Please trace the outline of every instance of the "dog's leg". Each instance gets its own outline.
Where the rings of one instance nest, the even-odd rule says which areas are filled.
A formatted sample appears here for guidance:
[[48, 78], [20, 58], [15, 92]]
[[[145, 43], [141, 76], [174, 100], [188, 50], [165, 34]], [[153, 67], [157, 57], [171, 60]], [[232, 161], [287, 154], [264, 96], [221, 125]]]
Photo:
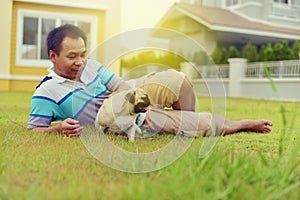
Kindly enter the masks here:
[[132, 126], [126, 131], [128, 138], [130, 142], [134, 142], [135, 138], [135, 129], [134, 125]]

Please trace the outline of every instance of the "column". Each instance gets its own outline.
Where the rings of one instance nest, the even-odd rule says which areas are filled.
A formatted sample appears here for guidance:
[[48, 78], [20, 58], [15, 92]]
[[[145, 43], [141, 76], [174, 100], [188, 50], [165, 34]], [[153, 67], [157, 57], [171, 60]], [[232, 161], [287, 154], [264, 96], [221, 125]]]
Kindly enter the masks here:
[[240, 79], [245, 77], [245, 72], [247, 64], [247, 59], [241, 58], [230, 58], [232, 59], [228, 59], [229, 65], [229, 87], [228, 96], [231, 97], [241, 97], [241, 86]]

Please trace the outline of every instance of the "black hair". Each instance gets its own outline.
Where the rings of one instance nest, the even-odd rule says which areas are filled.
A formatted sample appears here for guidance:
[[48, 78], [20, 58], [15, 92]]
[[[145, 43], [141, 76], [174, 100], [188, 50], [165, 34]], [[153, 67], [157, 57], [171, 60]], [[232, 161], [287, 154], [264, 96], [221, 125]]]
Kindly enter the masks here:
[[59, 55], [60, 51], [61, 51], [62, 47], [61, 43], [65, 37], [70, 37], [74, 39], [81, 38], [85, 41], [84, 42], [86, 47], [86, 39], [87, 41], [86, 35], [80, 28], [74, 25], [68, 24], [66, 24], [55, 28], [49, 32], [47, 39], [47, 43], [48, 57], [49, 55], [49, 51], [51, 50], [55, 52], [55, 53]]

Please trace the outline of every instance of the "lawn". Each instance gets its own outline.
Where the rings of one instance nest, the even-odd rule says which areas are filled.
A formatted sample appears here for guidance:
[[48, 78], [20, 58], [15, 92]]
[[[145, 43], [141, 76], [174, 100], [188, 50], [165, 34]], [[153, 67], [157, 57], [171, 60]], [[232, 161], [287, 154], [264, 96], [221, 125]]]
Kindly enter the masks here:
[[[0, 99], [0, 199], [113, 199], [268, 199], [300, 199], [300, 149], [299, 134], [300, 126], [298, 114], [298, 103], [288, 102], [226, 98], [226, 117], [235, 120], [242, 119], [269, 119], [273, 121], [273, 131], [269, 134], [241, 133], [224, 137], [220, 137], [211, 154], [203, 159], [199, 159], [199, 150], [205, 139], [201, 137], [194, 140], [186, 152], [177, 160], [171, 164], [159, 170], [145, 173], [128, 173], [115, 170], [103, 164], [92, 156], [85, 147], [81, 139], [73, 139], [55, 135], [48, 135], [30, 132], [25, 128], [29, 113], [31, 93], [25, 92], [1, 92]], [[158, 135], [152, 140], [138, 140], [133, 144], [128, 143], [123, 137], [115, 136], [108, 137], [115, 145], [133, 152], [143, 153], [157, 150], [170, 142], [175, 137], [171, 135]], [[199, 108], [204, 111], [210, 111], [211, 107], [210, 99], [202, 97], [198, 99]]]

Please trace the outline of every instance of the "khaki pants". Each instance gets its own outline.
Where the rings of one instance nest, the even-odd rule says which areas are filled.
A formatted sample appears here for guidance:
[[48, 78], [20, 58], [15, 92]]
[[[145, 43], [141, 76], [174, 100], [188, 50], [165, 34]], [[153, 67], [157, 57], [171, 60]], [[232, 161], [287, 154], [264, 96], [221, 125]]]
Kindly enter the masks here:
[[177, 110], [165, 110], [162, 108], [154, 107], [147, 111], [146, 118], [142, 126], [144, 128], [146, 128], [156, 132], [165, 132], [178, 134], [186, 136], [197, 137], [202, 135], [206, 135], [211, 129], [211, 124], [212, 116], [210, 113], [204, 112], [181, 111]]

